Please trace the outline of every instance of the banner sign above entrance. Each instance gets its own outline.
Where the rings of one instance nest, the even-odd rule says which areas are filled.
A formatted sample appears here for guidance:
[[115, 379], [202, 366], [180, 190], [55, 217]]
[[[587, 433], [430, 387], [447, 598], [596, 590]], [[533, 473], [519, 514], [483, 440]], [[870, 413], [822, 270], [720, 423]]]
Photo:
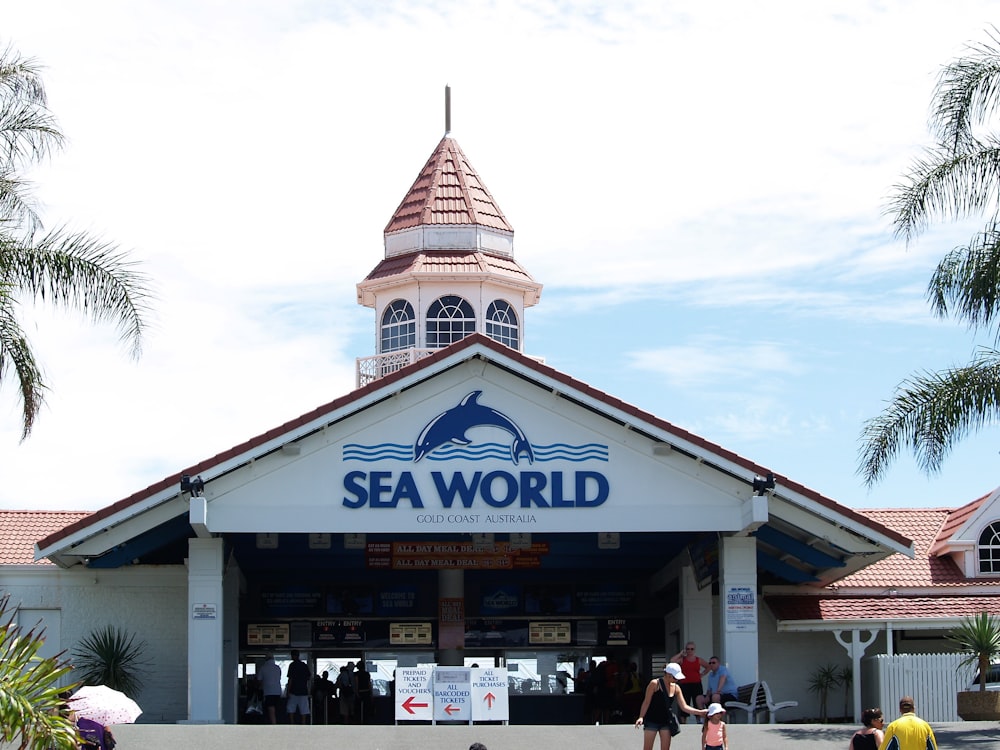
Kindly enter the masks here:
[[525, 549], [513, 549], [509, 542], [498, 542], [489, 550], [483, 550], [472, 542], [430, 542], [418, 543], [378, 542], [369, 543], [366, 548], [366, 566], [371, 569], [413, 570], [450, 569], [485, 570], [502, 570], [536, 568], [541, 567], [541, 555], [549, 553], [548, 543], [536, 543]]

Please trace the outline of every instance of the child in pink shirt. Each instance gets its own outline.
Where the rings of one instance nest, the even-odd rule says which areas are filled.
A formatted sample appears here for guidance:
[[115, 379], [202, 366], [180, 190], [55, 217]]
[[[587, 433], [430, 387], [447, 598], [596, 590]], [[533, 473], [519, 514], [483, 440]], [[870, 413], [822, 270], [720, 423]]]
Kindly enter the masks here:
[[702, 729], [702, 750], [728, 750], [728, 743], [726, 725], [722, 720], [725, 710], [720, 703], [711, 703], [707, 709], [708, 713]]

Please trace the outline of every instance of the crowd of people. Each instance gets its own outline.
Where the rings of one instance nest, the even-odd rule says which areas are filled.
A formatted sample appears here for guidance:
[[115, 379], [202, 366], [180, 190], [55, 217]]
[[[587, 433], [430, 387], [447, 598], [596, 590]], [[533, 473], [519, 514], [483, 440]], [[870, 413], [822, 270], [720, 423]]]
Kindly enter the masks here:
[[285, 718], [290, 724], [355, 724], [372, 723], [374, 719], [373, 688], [372, 679], [363, 662], [348, 662], [341, 667], [335, 679], [331, 680], [328, 670], [313, 676], [297, 650], [293, 650], [283, 687], [281, 669], [271, 654], [258, 667], [256, 677], [247, 687], [247, 715], [259, 715], [261, 721], [275, 725]]

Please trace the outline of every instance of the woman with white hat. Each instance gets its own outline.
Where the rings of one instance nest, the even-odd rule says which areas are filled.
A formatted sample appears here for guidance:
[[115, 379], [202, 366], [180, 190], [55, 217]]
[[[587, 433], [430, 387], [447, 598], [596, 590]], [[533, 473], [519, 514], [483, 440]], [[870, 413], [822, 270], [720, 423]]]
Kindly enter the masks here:
[[665, 665], [663, 677], [651, 680], [646, 689], [644, 699], [635, 726], [643, 729], [643, 750], [652, 750], [656, 735], [659, 734], [661, 750], [669, 750], [672, 736], [680, 731], [673, 707], [675, 702], [679, 709], [689, 714], [704, 717], [708, 710], [693, 708], [688, 705], [678, 684], [678, 680], [684, 675], [679, 664], [672, 662]]

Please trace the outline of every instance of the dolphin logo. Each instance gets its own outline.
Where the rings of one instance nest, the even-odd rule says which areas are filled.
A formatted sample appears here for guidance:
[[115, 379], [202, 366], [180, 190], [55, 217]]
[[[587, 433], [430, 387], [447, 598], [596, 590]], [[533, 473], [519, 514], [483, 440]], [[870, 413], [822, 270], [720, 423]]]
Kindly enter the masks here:
[[476, 390], [465, 396], [457, 406], [447, 410], [430, 421], [422, 430], [414, 446], [414, 462], [416, 462], [439, 446], [449, 442], [466, 445], [471, 442], [466, 436], [466, 431], [472, 427], [483, 426], [493, 426], [509, 432], [514, 438], [511, 448], [511, 459], [516, 466], [521, 455], [525, 455], [532, 464], [534, 460], [532, 447], [520, 427], [505, 415], [496, 410], [477, 403], [482, 391]]

